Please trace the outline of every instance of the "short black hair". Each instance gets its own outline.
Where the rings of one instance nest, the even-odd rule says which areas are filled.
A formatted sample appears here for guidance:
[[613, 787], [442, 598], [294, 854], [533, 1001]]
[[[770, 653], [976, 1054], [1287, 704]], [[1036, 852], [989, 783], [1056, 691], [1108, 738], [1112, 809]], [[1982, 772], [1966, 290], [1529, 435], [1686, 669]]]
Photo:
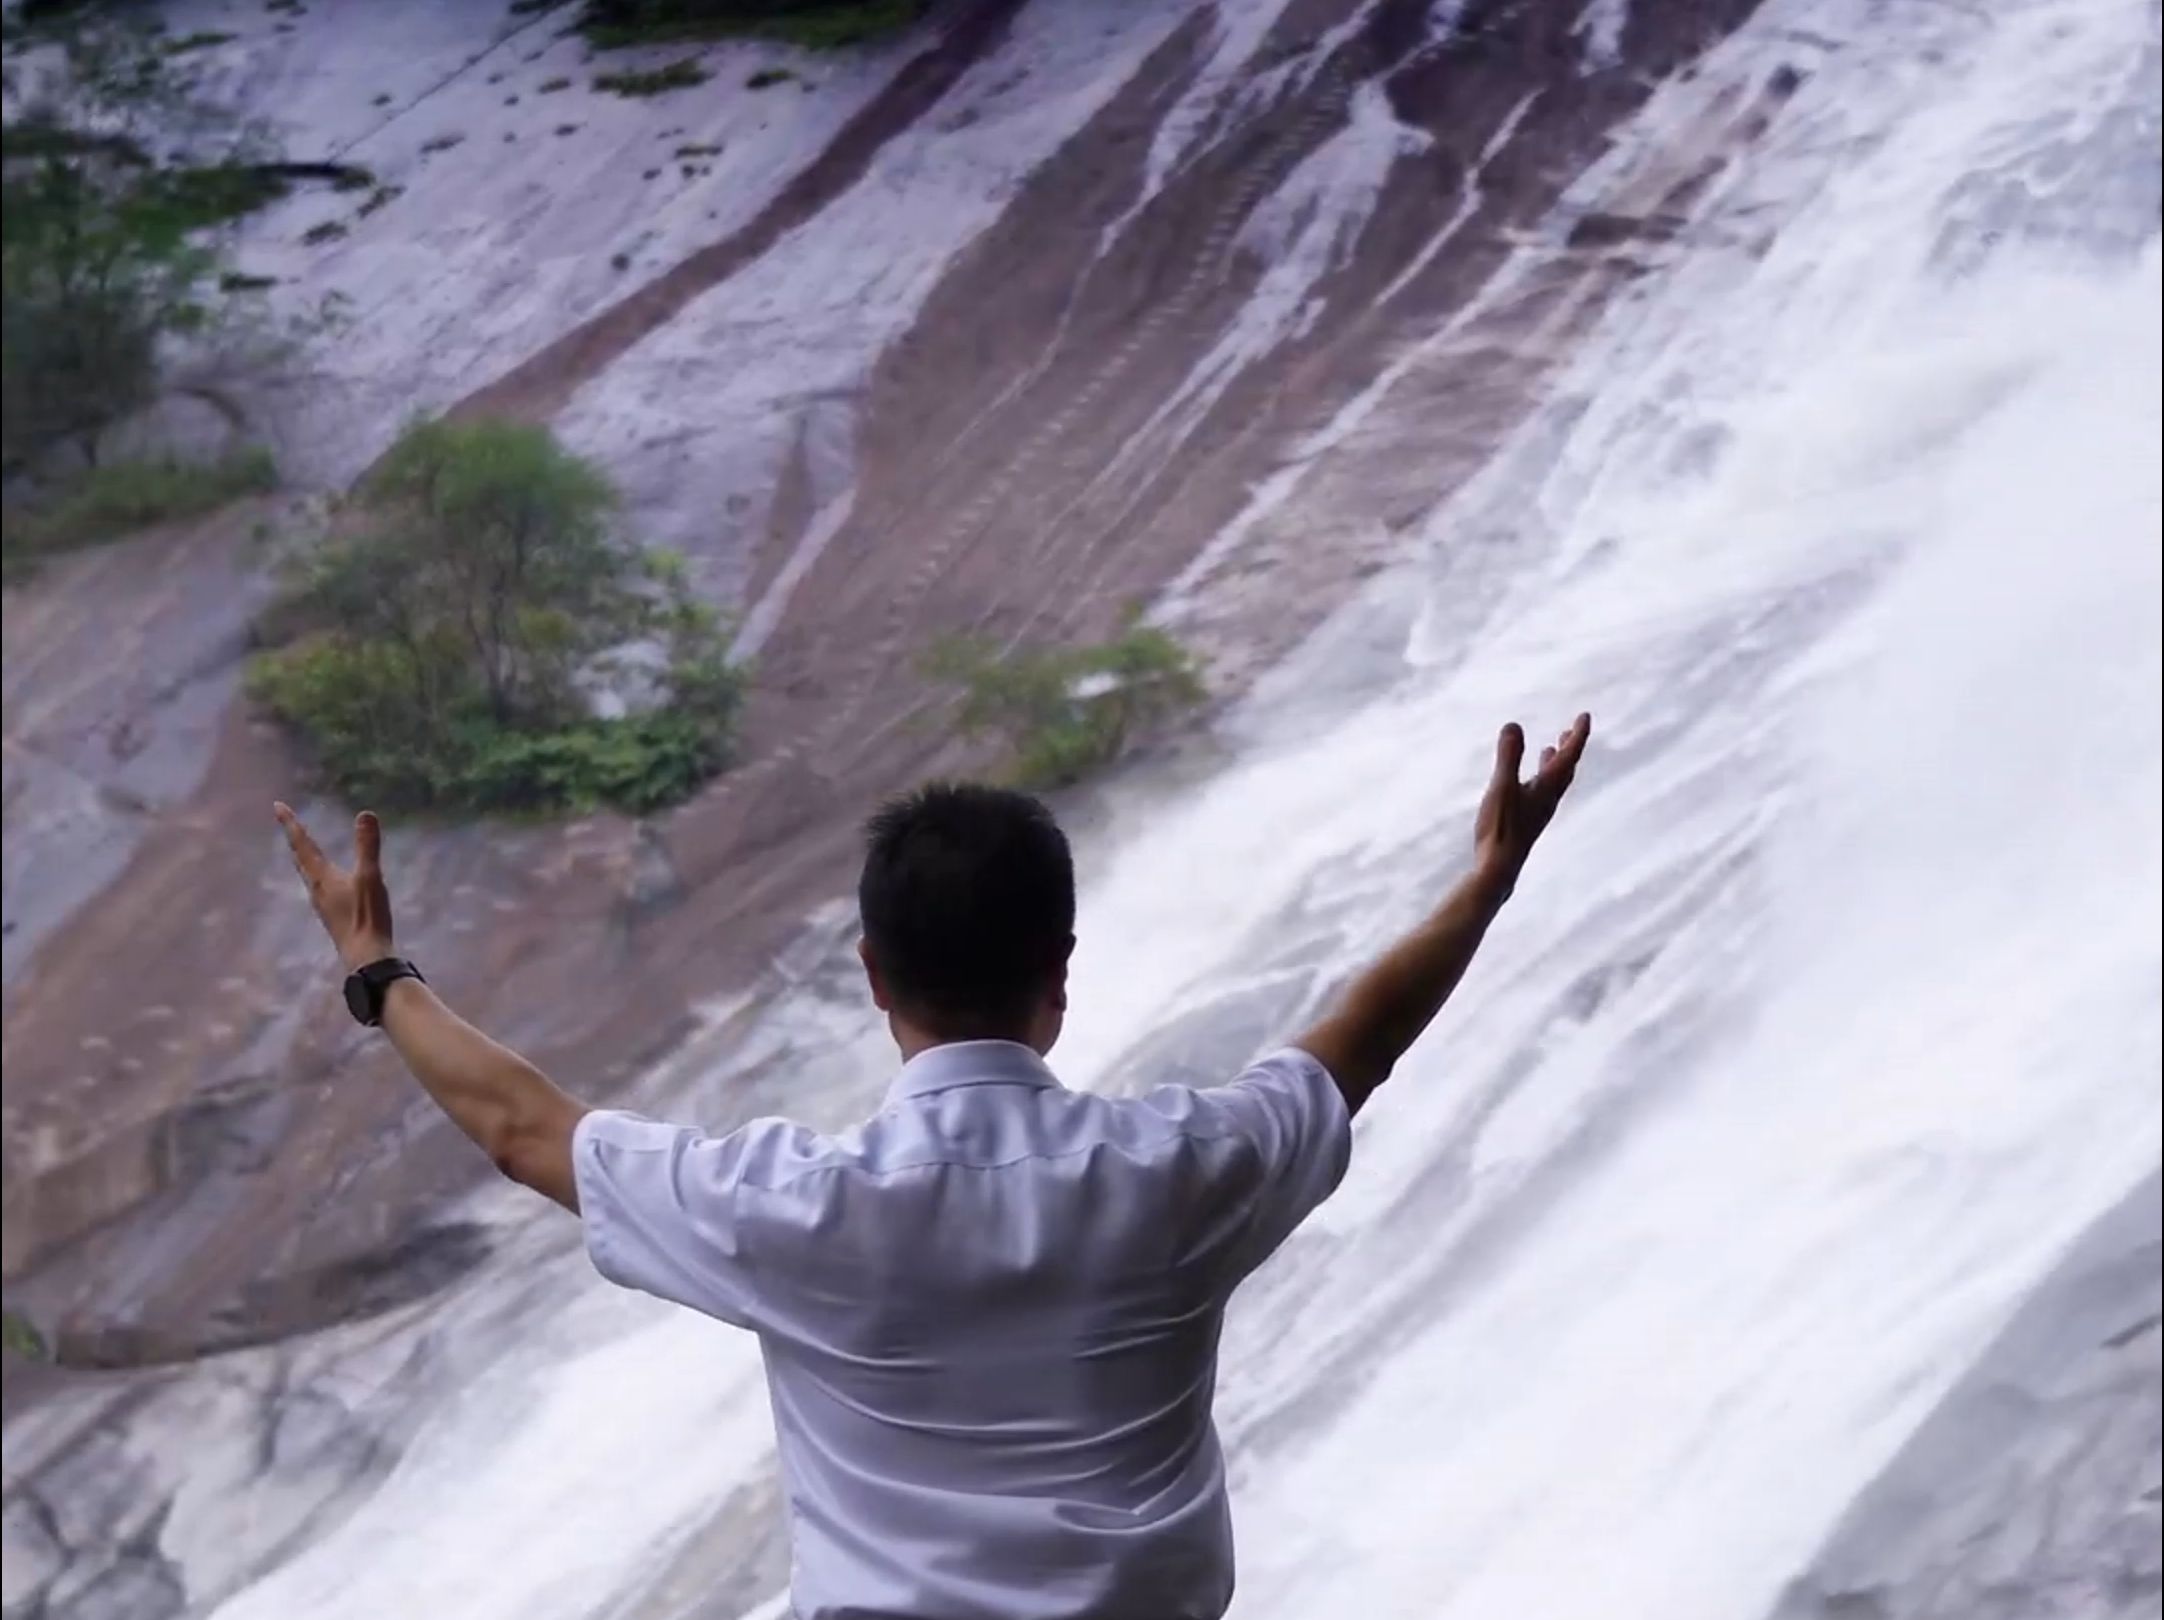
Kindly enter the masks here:
[[1068, 838], [1043, 803], [1024, 793], [978, 784], [934, 783], [887, 802], [870, 818], [858, 899], [864, 933], [888, 990], [907, 1010], [943, 1031], [972, 1033], [1010, 1029], [1027, 1017], [1034, 999], [1072, 947], [1076, 890]]

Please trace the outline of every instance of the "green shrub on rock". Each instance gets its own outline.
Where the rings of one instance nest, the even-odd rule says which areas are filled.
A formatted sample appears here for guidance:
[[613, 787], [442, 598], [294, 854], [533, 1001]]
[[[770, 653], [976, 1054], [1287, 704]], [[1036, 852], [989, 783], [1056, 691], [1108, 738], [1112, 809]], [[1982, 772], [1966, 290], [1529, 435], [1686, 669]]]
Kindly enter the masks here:
[[345, 525], [306, 560], [265, 626], [283, 644], [257, 658], [250, 681], [255, 697], [307, 741], [329, 785], [349, 799], [392, 809], [498, 813], [583, 812], [604, 807], [645, 814], [688, 797], [728, 763], [742, 684], [715, 616], [691, 597], [675, 559], [623, 543], [612, 527], [616, 493], [598, 469], [561, 448], [544, 429], [504, 422], [434, 422], [411, 427], [360, 488]]
[[926, 673], [956, 690], [956, 722], [965, 737], [993, 736], [1005, 743], [1009, 773], [1019, 785], [1043, 790], [1072, 784], [1116, 760], [1139, 733], [1199, 704], [1206, 694], [1192, 656], [1162, 629], [1132, 623], [1123, 633], [1102, 643], [1068, 648], [1004, 648], [977, 638], [948, 639], [935, 647], [925, 663]]
[[11, 557], [28, 557], [111, 539], [157, 524], [199, 517], [247, 495], [263, 493], [277, 487], [276, 465], [268, 449], [250, 446], [212, 461], [192, 462], [169, 456], [113, 461], [89, 469], [40, 506], [8, 515], [5, 540]]

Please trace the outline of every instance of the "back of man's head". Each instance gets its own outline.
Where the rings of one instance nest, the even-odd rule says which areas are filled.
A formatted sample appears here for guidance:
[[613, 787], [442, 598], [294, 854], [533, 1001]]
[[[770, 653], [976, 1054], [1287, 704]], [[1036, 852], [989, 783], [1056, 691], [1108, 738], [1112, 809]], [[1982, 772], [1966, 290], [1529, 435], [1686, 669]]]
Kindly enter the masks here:
[[858, 897], [869, 963], [893, 1010], [941, 1039], [1024, 1038], [1042, 1002], [1061, 985], [1074, 934], [1075, 892], [1071, 854], [1065, 836], [1046, 807], [1026, 794], [980, 785], [935, 783], [888, 802], [870, 820]]

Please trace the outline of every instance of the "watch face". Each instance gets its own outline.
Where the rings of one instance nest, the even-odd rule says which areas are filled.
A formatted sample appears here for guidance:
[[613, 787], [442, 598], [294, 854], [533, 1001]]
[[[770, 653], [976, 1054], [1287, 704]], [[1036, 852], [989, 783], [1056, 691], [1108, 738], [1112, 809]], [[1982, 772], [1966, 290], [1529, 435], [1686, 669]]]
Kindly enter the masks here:
[[356, 973], [348, 976], [344, 984], [344, 995], [347, 1007], [355, 1019], [365, 1024], [373, 1021], [374, 1009], [368, 985], [360, 974]]

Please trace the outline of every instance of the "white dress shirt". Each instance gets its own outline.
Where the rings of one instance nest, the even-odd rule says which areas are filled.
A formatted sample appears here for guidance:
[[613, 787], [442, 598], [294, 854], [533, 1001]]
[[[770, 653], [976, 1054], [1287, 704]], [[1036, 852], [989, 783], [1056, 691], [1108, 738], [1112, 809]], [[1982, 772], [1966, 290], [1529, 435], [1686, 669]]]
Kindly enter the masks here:
[[722, 1137], [614, 1111], [588, 1114], [574, 1136], [574, 1164], [588, 1251], [603, 1276], [756, 1331], [763, 1347], [791, 1522], [794, 1606], [800, 1620], [1215, 1620], [1232, 1596], [1233, 1553], [1222, 1458], [1211, 1415], [1218, 1338], [1228, 1295], [1340, 1181], [1350, 1149], [1349, 1113], [1317, 1060], [1290, 1048], [1258, 1062], [1227, 1086], [1112, 1098], [1065, 1089], [1030, 1048], [1002, 1041], [934, 1047], [906, 1064], [874, 1119], [833, 1138], [780, 1119], [760, 1119]]

